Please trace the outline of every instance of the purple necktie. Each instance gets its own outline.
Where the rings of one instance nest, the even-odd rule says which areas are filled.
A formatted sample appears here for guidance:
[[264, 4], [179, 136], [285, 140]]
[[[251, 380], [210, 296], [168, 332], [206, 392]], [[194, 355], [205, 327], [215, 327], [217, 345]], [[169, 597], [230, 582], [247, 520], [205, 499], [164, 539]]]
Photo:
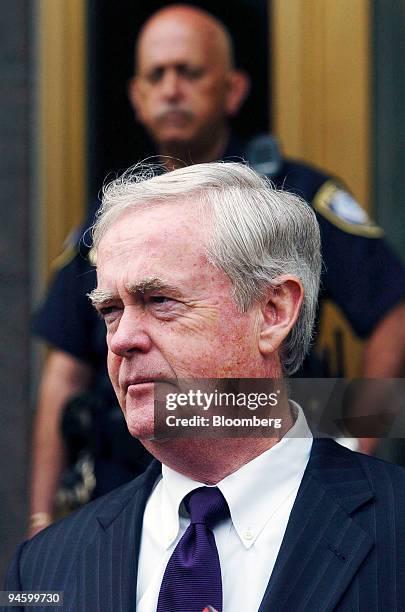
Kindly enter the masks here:
[[190, 515], [191, 522], [172, 554], [166, 567], [160, 590], [157, 608], [157, 612], [200, 612], [209, 605], [213, 606], [218, 612], [222, 612], [222, 588], [220, 562], [213, 532], [214, 526], [229, 516], [229, 509], [225, 499], [217, 487], [199, 487], [186, 496], [184, 500], [185, 505]]

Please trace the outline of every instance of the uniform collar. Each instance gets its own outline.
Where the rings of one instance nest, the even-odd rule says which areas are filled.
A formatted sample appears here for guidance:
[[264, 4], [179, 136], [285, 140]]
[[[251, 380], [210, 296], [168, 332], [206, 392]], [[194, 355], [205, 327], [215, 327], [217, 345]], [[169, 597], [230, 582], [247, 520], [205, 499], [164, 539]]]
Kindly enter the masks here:
[[[294, 425], [284, 437], [277, 444], [222, 480], [216, 485], [222, 492], [228, 504], [233, 525], [243, 546], [248, 550], [260, 535], [270, 519], [276, 519], [278, 511], [291, 496], [296, 494], [310, 456], [312, 444], [312, 436], [302, 410], [296, 403], [290, 402], [296, 417]], [[164, 465], [162, 465], [162, 516], [164, 520], [162, 534], [164, 548], [169, 548], [179, 536], [179, 513], [186, 515], [182, 501], [188, 493], [206, 484], [191, 479]]]

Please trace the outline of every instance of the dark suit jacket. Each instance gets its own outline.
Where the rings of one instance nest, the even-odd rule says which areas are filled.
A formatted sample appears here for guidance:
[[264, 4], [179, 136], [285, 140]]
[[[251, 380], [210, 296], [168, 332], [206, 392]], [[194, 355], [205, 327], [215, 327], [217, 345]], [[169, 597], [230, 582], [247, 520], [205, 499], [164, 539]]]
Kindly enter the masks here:
[[[342, 612], [392, 612], [405, 610], [405, 469], [349, 451], [330, 440], [314, 440], [311, 456], [296, 499], [278, 557], [259, 612], [323, 612], [335, 610]], [[64, 612], [128, 612], [136, 610], [136, 591], [137, 565], [144, 507], [161, 466], [155, 461], [141, 477], [84, 507], [64, 520], [50, 527], [19, 547], [9, 571], [6, 588], [10, 590], [64, 590]]]

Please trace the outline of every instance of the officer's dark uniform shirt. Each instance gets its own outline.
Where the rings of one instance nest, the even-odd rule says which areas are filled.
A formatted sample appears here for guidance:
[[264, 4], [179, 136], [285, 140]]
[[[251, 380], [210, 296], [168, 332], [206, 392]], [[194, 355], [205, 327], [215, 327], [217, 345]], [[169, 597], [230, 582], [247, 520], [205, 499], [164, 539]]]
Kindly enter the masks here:
[[[324, 267], [322, 276], [320, 301], [329, 298], [341, 308], [356, 333], [361, 337], [369, 335], [379, 320], [393, 308], [405, 296], [405, 276], [403, 266], [384, 239], [382, 230], [371, 221], [363, 210], [339, 182], [316, 169], [305, 164], [285, 159], [278, 176], [272, 179], [276, 186], [301, 196], [315, 209], [320, 227]], [[116, 403], [106, 370], [106, 355], [105, 326], [94, 310], [86, 296], [94, 287], [96, 282], [96, 272], [87, 259], [89, 236], [85, 237], [62, 255], [45, 299], [34, 317], [33, 325], [34, 333], [52, 345], [92, 365], [95, 371], [95, 387], [100, 388]], [[243, 156], [243, 148], [239, 142], [233, 139], [223, 159], [240, 160]], [[91, 212], [84, 227], [90, 227], [96, 209]], [[104, 492], [109, 486], [99, 489]]]

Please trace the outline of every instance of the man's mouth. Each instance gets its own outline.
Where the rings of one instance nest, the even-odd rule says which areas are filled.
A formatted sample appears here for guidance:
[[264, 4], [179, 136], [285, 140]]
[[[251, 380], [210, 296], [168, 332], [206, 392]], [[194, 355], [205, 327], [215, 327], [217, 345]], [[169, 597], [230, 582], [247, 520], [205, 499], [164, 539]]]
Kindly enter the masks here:
[[192, 119], [192, 115], [190, 112], [182, 110], [169, 110], [160, 114], [158, 118], [158, 123], [162, 125], [182, 126], [189, 123]]
[[142, 376], [126, 379], [120, 386], [122, 390], [122, 388], [127, 392], [132, 387], [135, 391], [138, 387], [139, 391], [143, 387], [147, 388], [148, 385], [160, 385], [166, 387], [168, 385], [173, 386], [177, 386], [174, 378], [170, 379], [166, 378], [163, 376], [156, 375], [156, 376]]
[[136, 378], [125, 382], [124, 386], [127, 392], [131, 387], [135, 388], [138, 388], [142, 386], [154, 384], [158, 379], [150, 377], [143, 377], [141, 378]]

